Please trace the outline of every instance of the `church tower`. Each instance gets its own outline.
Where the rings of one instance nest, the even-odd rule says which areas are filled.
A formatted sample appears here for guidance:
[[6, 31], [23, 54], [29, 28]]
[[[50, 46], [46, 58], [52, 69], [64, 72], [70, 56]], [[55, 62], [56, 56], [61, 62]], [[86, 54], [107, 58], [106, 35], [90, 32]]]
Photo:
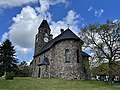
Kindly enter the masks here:
[[35, 41], [35, 45], [34, 56], [38, 54], [40, 50], [47, 42], [51, 40], [53, 35], [49, 33], [51, 33], [51, 30], [48, 24], [47, 20], [43, 20], [38, 29], [38, 34], [36, 36]]

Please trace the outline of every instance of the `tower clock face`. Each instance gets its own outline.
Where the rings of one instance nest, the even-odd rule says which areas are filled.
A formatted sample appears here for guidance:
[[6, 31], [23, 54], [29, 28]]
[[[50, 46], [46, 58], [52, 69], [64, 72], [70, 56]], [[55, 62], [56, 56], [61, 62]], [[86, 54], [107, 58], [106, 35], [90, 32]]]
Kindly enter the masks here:
[[46, 37], [44, 37], [44, 42], [48, 42], [48, 38]]

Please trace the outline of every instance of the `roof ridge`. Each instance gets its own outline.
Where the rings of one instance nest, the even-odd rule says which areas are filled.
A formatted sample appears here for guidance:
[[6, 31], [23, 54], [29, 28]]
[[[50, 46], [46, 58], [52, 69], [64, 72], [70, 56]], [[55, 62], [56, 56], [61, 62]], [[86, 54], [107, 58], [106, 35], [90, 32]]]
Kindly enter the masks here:
[[66, 29], [66, 30], [57, 36], [53, 39], [48, 42], [41, 48], [39, 52], [36, 56], [44, 52], [49, 49], [56, 43], [63, 40], [77, 40], [81, 41], [82, 45], [83, 43], [83, 41], [75, 34], [69, 29]]

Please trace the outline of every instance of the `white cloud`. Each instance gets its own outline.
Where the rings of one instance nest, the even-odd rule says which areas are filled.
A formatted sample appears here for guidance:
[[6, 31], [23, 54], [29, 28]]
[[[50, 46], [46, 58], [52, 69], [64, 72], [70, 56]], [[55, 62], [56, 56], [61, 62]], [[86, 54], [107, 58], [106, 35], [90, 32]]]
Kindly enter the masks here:
[[[37, 32], [38, 31], [37, 28], [42, 20], [43, 20], [43, 16], [41, 14], [37, 15], [37, 14], [33, 8], [29, 6], [25, 7], [24, 7], [21, 12], [21, 13], [16, 15], [16, 17], [13, 17], [13, 20], [14, 22], [10, 28], [10, 32], [8, 33], [6, 33], [3, 35], [4, 37], [9, 34], [9, 36], [12, 42], [17, 45], [23, 48], [33, 48], [34, 46], [34, 39]], [[78, 20], [76, 19], [78, 19], [82, 20], [79, 15], [76, 15], [78, 14], [73, 11], [71, 9], [68, 13], [68, 14], [65, 18], [64, 17], [62, 21], [58, 21], [56, 22], [50, 20], [48, 21], [52, 23], [51, 24], [50, 26], [52, 30], [52, 35], [53, 33], [54, 37], [58, 35], [60, 32], [60, 30], [61, 28], [66, 29], [68, 28], [67, 24], [71, 25], [70, 26], [70, 29], [75, 30], [75, 34], [76, 33], [78, 32], [76, 31], [80, 29], [77, 27]], [[48, 14], [50, 14], [49, 12]], [[51, 17], [50, 15], [49, 17]]]
[[48, 10], [50, 7], [51, 6], [61, 3], [66, 4], [64, 5], [68, 4], [67, 0], [39, 0], [40, 6], [41, 7], [36, 7], [37, 12], [40, 14], [42, 14], [42, 15], [46, 20], [46, 18], [50, 18], [50, 12], [49, 14]]
[[104, 10], [102, 9], [99, 10], [95, 9], [95, 16], [99, 17], [103, 14]]
[[[68, 16], [67, 14], [66, 18], [63, 19], [69, 24], [73, 24], [74, 22], [74, 24], [78, 23], [77, 19], [80, 17], [77, 13], [72, 10], [68, 11]], [[82, 18], [81, 17], [81, 19], [82, 19]]]
[[[32, 51], [32, 48], [23, 48], [16, 45], [15, 48], [17, 52], [17, 56], [20, 57], [21, 57], [22, 60], [26, 60], [29, 55]], [[31, 55], [31, 57], [32, 57], [32, 56]]]
[[[13, 22], [14, 22], [11, 26], [10, 28], [9, 26], [10, 31], [6, 33], [4, 33], [2, 37], [2, 41], [3, 41], [8, 38], [10, 39], [15, 46], [17, 53], [18, 56], [22, 58], [21, 59], [25, 60], [25, 57], [26, 59], [28, 55], [33, 51], [32, 49], [34, 46], [34, 41], [35, 35], [37, 32], [37, 26], [38, 28], [40, 21], [41, 23], [40, 19], [41, 18], [37, 16], [37, 14], [33, 8], [29, 6], [24, 7], [21, 11], [21, 13], [16, 15], [16, 17], [13, 17]], [[42, 21], [42, 16], [41, 19]]]
[[104, 13], [104, 10], [102, 9], [97, 9], [92, 6], [91, 5], [88, 9], [88, 12], [94, 12], [94, 16], [99, 17]]
[[116, 19], [112, 21], [114, 22], [112, 23], [114, 23], [118, 24], [120, 21], [120, 20]]
[[7, 32], [5, 32], [2, 37], [2, 42], [9, 38], [9, 32], [5, 33]]
[[67, 1], [65, 0], [39, 0], [41, 7], [40, 5], [41, 12], [44, 12], [48, 10], [49, 9], [50, 5], [54, 5], [60, 3], [67, 3]]
[[91, 5], [88, 9], [88, 11], [91, 11], [93, 8]]
[[0, 0], [0, 8], [4, 8], [11, 7], [20, 6], [24, 4], [33, 3], [34, 3], [39, 0]]
[[[54, 0], [48, 0], [48, 3], [47, 0], [44, 1], [47, 2], [43, 4], [43, 0], [40, 0], [40, 7], [32, 8], [31, 6], [27, 6], [22, 9], [21, 12], [14, 17], [13, 16], [13, 21], [14, 23], [9, 27], [10, 31], [9, 32], [4, 34], [3, 36], [3, 40], [4, 39], [9, 37], [12, 42], [16, 47], [15, 46], [17, 53], [17, 55], [23, 59], [24, 60], [31, 54], [29, 53], [33, 53], [34, 44], [35, 36], [38, 31], [37, 29], [39, 25], [45, 16], [44, 15], [48, 16], [47, 19], [47, 21], [51, 23], [50, 27], [52, 31], [52, 33], [54, 36], [54, 37], [58, 35], [60, 32], [60, 30], [61, 28], [66, 29], [68, 28], [67, 24], [71, 25], [70, 26], [70, 29], [74, 31], [76, 34], [78, 29], [79, 31], [78, 24], [79, 23], [78, 20], [80, 21], [84, 19], [82, 17], [72, 10], [68, 11], [67, 15], [66, 16], [66, 17], [61, 20], [56, 22], [52, 20], [51, 15], [51, 14], [48, 10], [50, 7], [50, 5], [54, 5], [60, 3], [65, 3], [66, 0], [56, 0], [54, 3]], [[42, 6], [47, 5], [49, 6], [46, 9]]]
[[13, 17], [14, 24], [13, 22], [12, 26], [8, 29], [10, 29], [10, 33], [9, 31], [10, 36], [9, 36], [13, 43], [20, 46], [20, 47], [27, 48], [32, 48], [34, 45], [34, 41], [33, 43], [34, 37], [37, 32], [36, 28], [38, 27], [39, 22], [40, 22], [38, 17], [35, 11], [32, 7], [29, 6], [25, 7], [24, 7], [19, 15], [18, 13], [16, 17]]
[[72, 10], [71, 10], [69, 11], [68, 12], [68, 13], [66, 17], [64, 18], [63, 19], [63, 20], [55, 22], [53, 20], [51, 25], [52, 26], [50, 26], [52, 30], [52, 35], [53, 33], [54, 37], [58, 35], [59, 33], [60, 35], [60, 29], [62, 28], [63, 29], [67, 29], [68, 28], [68, 24], [69, 24], [69, 28], [72, 30], [73, 30], [74, 33], [78, 34], [78, 29], [79, 31], [78, 23], [79, 25], [80, 21], [84, 20], [81, 16]]

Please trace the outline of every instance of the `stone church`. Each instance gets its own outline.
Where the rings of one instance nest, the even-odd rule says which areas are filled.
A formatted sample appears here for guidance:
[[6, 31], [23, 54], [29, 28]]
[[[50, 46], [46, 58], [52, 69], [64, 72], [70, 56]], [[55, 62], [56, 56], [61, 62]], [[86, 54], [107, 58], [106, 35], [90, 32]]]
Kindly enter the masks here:
[[86, 53], [82, 51], [82, 46], [84, 42], [68, 28], [68, 29], [65, 30], [61, 29], [61, 34], [60, 34], [56, 37], [54, 39], [52, 33], [51, 35], [51, 30], [48, 24], [47, 20], [43, 20], [38, 29], [38, 34], [36, 35], [35, 42], [34, 58], [32, 62], [30, 64], [30, 74], [32, 77], [43, 78], [56, 78], [73, 79], [79, 79], [77, 80], [88, 78], [89, 74], [88, 75], [89, 69], [89, 62], [88, 58], [91, 57]]

